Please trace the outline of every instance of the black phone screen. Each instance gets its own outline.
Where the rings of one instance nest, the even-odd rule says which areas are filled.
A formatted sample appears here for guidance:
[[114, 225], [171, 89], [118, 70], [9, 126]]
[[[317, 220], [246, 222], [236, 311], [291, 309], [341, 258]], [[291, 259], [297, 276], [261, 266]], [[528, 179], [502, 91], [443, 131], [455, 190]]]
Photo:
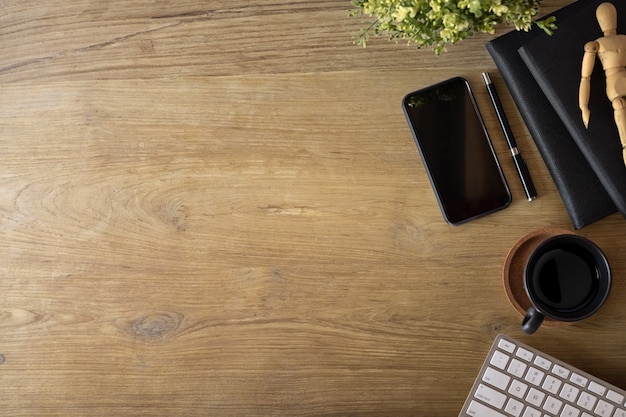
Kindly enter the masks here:
[[450, 224], [457, 225], [508, 206], [511, 200], [511, 195], [467, 80], [457, 77], [424, 89], [408, 94], [403, 100], [404, 111], [416, 143], [445, 219]]

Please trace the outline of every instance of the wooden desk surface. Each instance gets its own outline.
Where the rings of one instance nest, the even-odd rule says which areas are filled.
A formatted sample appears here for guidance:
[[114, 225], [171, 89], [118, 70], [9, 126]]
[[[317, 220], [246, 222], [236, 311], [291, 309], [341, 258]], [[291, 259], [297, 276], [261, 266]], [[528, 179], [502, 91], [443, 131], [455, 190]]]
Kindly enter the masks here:
[[[365, 50], [351, 43], [362, 24], [346, 17], [351, 4], [344, 0], [313, 1], [41, 1], [3, 0], [0, 23], [0, 402], [3, 416], [29, 416], [456, 416], [494, 335], [503, 331], [615, 384], [626, 388], [626, 221], [617, 214], [579, 231], [602, 246], [612, 263], [615, 280], [609, 301], [595, 317], [574, 326], [541, 329], [535, 336], [524, 336], [519, 329], [521, 318], [506, 299], [500, 276], [507, 251], [522, 235], [545, 226], [573, 229], [559, 196], [484, 46], [488, 35], [466, 40], [438, 59], [432, 52], [374, 39]], [[457, 74], [471, 81], [515, 199], [508, 209], [455, 229], [443, 221], [399, 104], [405, 93]], [[491, 70], [541, 196], [533, 203], [526, 202], [479, 74]], [[570, 0], [545, 0], [542, 11], [549, 12]]]

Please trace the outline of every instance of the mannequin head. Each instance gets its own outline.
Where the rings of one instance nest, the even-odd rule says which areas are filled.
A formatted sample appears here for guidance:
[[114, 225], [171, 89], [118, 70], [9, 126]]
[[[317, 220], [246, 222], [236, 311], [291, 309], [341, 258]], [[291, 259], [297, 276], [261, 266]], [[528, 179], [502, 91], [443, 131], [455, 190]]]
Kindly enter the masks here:
[[596, 10], [596, 17], [600, 27], [603, 32], [605, 36], [610, 35], [615, 35], [617, 32], [617, 12], [615, 7], [612, 3], [606, 2], [601, 4], [600, 4]]

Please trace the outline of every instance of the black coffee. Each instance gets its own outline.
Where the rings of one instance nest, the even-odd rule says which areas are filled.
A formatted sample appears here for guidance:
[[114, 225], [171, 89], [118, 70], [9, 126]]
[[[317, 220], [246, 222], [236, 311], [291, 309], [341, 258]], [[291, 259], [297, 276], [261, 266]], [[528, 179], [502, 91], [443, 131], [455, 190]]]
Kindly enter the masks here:
[[533, 269], [532, 280], [537, 297], [549, 307], [556, 310], [565, 311], [584, 307], [586, 303], [594, 297], [598, 289], [599, 281], [598, 273], [590, 254], [585, 250], [575, 245], [563, 245], [558, 248], [549, 250], [538, 258]]

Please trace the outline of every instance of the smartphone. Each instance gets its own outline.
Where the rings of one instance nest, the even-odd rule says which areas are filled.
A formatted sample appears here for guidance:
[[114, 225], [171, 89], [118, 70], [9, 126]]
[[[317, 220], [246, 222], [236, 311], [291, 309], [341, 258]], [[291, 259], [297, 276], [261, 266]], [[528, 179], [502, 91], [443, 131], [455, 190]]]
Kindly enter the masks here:
[[511, 201], [511, 193], [494, 150], [468, 81], [461, 77], [456, 77], [406, 95], [403, 100], [403, 109], [413, 136], [445, 220], [452, 225], [459, 225], [507, 207]]

